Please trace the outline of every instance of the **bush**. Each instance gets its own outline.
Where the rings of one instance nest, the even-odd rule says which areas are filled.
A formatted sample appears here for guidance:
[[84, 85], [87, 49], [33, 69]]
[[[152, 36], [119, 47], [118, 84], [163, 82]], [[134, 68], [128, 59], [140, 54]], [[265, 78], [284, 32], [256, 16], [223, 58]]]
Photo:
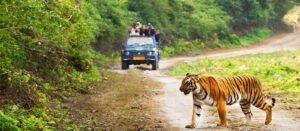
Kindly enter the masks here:
[[[43, 1], [21, 0], [17, 1], [3, 0], [0, 3], [0, 55], [1, 59], [0, 64], [0, 87], [5, 94], [2, 94], [6, 100], [21, 106], [16, 109], [11, 107], [1, 112], [1, 130], [13, 129], [17, 127], [23, 130], [39, 130], [44, 128], [47, 123], [43, 116], [36, 115], [31, 111], [38, 107], [43, 109], [58, 101], [62, 101], [66, 96], [70, 96], [70, 94], [82, 89], [90, 89], [91, 83], [101, 79], [96, 63], [101, 63], [102, 60], [100, 55], [91, 48], [90, 42], [94, 40], [96, 35], [106, 29], [103, 23], [107, 23], [99, 15], [99, 10], [93, 1], [84, 2], [67, 0], [65, 1]], [[44, 110], [44, 114], [50, 114]], [[62, 117], [58, 115], [54, 117]]]
[[250, 44], [254, 42], [256, 42], [265, 38], [269, 37], [271, 34], [271, 30], [269, 28], [263, 27], [259, 27], [261, 28], [256, 28], [252, 29], [243, 36], [240, 38], [241, 44], [245, 45]]
[[46, 114], [46, 110], [41, 108], [33, 108], [32, 111], [28, 111], [23, 108], [16, 105], [6, 105], [2, 112], [1, 110], [0, 113], [0, 130], [11, 130], [15, 131], [22, 130], [36, 130], [45, 128], [46, 122], [45, 124], [45, 120], [49, 119], [47, 115]]
[[18, 122], [18, 121], [6, 115], [0, 110], [0, 130], [7, 130], [14, 131], [18, 131], [21, 129], [17, 126]]
[[[75, 90], [79, 87], [86, 87], [91, 82], [83, 77], [79, 80], [70, 74], [95, 75], [94, 77], [99, 77], [95, 62], [100, 60], [98, 54], [93, 50], [89, 44], [99, 32], [100, 28], [104, 26], [100, 24], [100, 17], [97, 15], [98, 11], [95, 6], [87, 2], [83, 3], [79, 3], [75, 1], [51, 1], [47, 2], [41, 1], [15, 1], [5, 0], [0, 2], [0, 50], [0, 56], [4, 59], [0, 63], [0, 74], [7, 74], [7, 80], [2, 82], [11, 88], [9, 89], [19, 92], [20, 98], [27, 98], [35, 101], [22, 101], [27, 105], [32, 105], [40, 103], [38, 97], [44, 96], [48, 97], [52, 90], [68, 88]], [[50, 89], [45, 90], [40, 86], [48, 82]]]

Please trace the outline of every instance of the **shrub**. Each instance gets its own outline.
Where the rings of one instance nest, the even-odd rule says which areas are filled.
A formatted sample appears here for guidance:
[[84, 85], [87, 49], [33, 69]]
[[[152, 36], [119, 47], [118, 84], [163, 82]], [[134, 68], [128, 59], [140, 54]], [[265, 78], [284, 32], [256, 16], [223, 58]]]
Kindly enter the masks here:
[[21, 129], [17, 126], [18, 122], [18, 121], [6, 115], [0, 110], [0, 130], [7, 130], [14, 131], [18, 131]]

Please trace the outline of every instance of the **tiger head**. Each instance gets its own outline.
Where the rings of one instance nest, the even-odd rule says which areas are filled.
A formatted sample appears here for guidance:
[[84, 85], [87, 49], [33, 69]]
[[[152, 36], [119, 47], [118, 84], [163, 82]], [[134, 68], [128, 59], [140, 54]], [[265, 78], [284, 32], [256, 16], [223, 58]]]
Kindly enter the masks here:
[[180, 87], [180, 91], [184, 93], [186, 95], [188, 95], [191, 91], [195, 91], [196, 90], [198, 86], [197, 87], [198, 83], [197, 85], [197, 79], [199, 79], [199, 76], [197, 75], [192, 74], [188, 73], [187, 73], [185, 78], [183, 79]]

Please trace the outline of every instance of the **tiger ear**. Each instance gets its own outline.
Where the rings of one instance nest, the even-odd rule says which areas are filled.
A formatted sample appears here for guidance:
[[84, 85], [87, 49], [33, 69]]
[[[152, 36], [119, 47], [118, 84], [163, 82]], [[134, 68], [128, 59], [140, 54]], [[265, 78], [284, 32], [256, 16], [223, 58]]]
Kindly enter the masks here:
[[191, 73], [187, 73], [186, 76], [189, 76], [190, 74]]

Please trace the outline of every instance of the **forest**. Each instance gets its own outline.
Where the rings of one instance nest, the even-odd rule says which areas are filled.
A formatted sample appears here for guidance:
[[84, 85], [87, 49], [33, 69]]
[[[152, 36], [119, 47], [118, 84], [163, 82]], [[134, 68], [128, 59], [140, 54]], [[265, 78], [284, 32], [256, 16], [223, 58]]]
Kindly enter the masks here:
[[201, 50], [208, 48], [222, 48], [242, 45], [251, 43], [252, 39], [269, 36], [273, 32], [284, 32], [290, 28], [282, 22], [283, 16], [293, 7], [299, 4], [300, 0], [0, 0], [0, 130], [6, 129], [17, 130], [34, 130], [47, 128], [54, 129], [66, 129], [65, 124], [71, 122], [61, 119], [65, 115], [59, 111], [64, 110], [62, 102], [68, 100], [77, 92], [89, 93], [95, 82], [101, 82], [104, 76], [103, 71], [106, 67], [106, 63], [110, 61], [111, 57], [118, 54], [122, 43], [127, 36], [127, 31], [132, 23], [138, 21], [144, 24], [151, 23], [161, 31], [162, 49], [165, 56], [171, 56], [190, 51]]

